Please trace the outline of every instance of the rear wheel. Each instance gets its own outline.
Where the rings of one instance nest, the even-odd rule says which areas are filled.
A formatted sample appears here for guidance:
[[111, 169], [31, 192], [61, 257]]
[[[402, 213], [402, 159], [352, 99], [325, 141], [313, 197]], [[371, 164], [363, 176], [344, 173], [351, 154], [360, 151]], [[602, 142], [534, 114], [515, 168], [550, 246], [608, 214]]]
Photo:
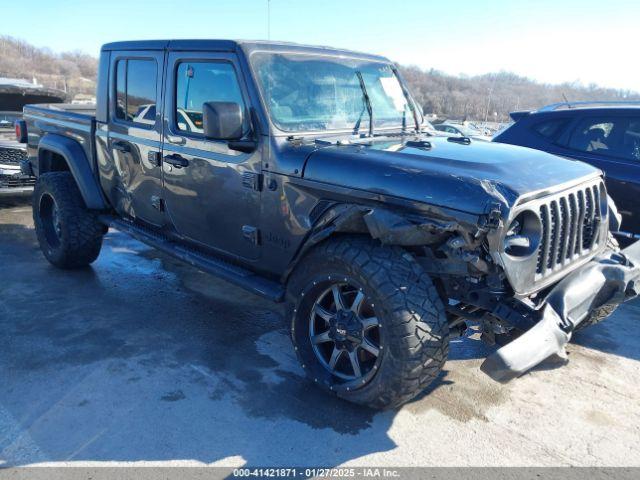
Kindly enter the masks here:
[[95, 214], [87, 209], [73, 177], [69, 172], [53, 172], [43, 174], [38, 178], [33, 197], [33, 216], [37, 237], [42, 251], [49, 262], [58, 267], [67, 269], [83, 267], [93, 262], [99, 255], [105, 228], [98, 220]]
[[308, 376], [321, 387], [347, 400], [374, 408], [386, 408], [398, 406], [416, 396], [439, 375], [448, 353], [448, 325], [443, 305], [433, 284], [411, 255], [398, 248], [384, 247], [368, 239], [356, 237], [343, 237], [323, 244], [311, 251], [292, 274], [287, 291], [289, 311], [292, 319], [292, 338], [296, 352]]

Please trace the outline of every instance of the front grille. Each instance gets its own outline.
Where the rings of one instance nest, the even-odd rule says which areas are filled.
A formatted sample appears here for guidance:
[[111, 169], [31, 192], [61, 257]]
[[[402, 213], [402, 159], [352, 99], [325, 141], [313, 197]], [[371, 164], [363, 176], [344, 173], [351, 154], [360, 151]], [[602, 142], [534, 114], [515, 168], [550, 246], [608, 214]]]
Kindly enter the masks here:
[[536, 280], [543, 278], [593, 253], [598, 249], [600, 240], [598, 234], [603, 217], [607, 213], [601, 211], [601, 194], [605, 191], [602, 182], [598, 181], [585, 186], [581, 186], [568, 192], [551, 198], [539, 205], [539, 213], [541, 221], [541, 239], [537, 254], [536, 275]]
[[0, 147], [0, 164], [12, 164], [19, 165], [20, 160], [27, 159], [27, 152], [21, 149], [6, 148]]
[[5, 175], [0, 175], [0, 188], [14, 188], [33, 187], [35, 184], [35, 177], [25, 177]]

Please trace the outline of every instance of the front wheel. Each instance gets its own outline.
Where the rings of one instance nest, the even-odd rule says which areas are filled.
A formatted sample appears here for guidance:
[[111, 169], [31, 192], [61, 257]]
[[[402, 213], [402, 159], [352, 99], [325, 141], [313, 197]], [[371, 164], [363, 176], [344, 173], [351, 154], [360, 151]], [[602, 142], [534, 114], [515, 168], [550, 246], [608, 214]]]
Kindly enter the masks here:
[[411, 255], [398, 248], [384, 247], [368, 239], [356, 237], [344, 237], [321, 244], [310, 252], [293, 273], [288, 286], [288, 303], [292, 320], [292, 338], [296, 352], [308, 376], [320, 386], [347, 400], [377, 409], [396, 407], [408, 401], [427, 387], [440, 373], [448, 354], [448, 325], [443, 305], [431, 280]]

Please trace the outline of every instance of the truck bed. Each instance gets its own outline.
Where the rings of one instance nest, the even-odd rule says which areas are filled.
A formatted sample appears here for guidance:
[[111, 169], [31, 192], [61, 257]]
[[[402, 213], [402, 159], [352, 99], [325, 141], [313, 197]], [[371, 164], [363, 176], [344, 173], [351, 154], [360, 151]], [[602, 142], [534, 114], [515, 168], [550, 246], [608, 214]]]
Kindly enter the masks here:
[[24, 106], [23, 117], [27, 124], [28, 138], [28, 154], [33, 172], [38, 176], [37, 148], [40, 141], [45, 135], [59, 135], [67, 137], [71, 137], [81, 145], [92, 168], [95, 172], [95, 116], [96, 106], [92, 104], [88, 105], [68, 104], [38, 104]]
[[75, 119], [80, 122], [84, 122], [92, 120], [95, 118], [96, 106], [95, 104], [68, 104], [52, 103], [50, 104], [40, 104], [26, 105], [24, 108], [24, 114], [38, 114], [50, 116], [53, 118], [65, 117]]

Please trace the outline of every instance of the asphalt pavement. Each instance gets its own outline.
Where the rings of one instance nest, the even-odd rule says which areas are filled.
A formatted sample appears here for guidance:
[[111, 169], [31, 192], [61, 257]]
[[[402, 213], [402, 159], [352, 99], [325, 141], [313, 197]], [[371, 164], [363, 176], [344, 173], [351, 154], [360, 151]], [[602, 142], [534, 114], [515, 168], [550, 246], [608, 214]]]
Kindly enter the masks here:
[[450, 357], [441, 378], [420, 397], [397, 411], [373, 412], [330, 397], [306, 381], [294, 355], [280, 307], [173, 260], [116, 231], [108, 232], [100, 258], [89, 268], [77, 271], [59, 271], [47, 263], [37, 247], [28, 200], [0, 197], [0, 466], [50, 465], [269, 465], [304, 466], [370, 465], [385, 466], [640, 466], [640, 339], [640, 302], [623, 305], [608, 321], [577, 334], [568, 349], [569, 363], [551, 359], [507, 386], [492, 381], [477, 368], [492, 348], [484, 346], [475, 335], [453, 341]]

